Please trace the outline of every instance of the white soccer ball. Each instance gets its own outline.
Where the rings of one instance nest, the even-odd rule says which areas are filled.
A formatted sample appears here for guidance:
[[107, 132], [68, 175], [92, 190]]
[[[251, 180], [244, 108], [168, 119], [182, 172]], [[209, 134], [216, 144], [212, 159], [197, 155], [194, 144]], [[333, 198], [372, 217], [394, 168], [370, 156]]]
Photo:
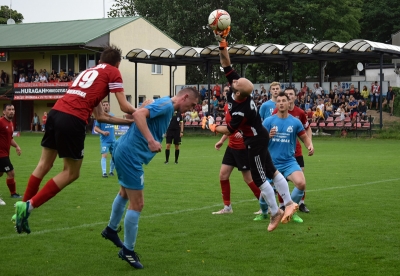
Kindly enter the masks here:
[[218, 10], [215, 10], [209, 15], [208, 20], [208, 24], [212, 30], [222, 31], [229, 27], [231, 23], [231, 18], [229, 14], [229, 13], [224, 10], [220, 9], [216, 9]]

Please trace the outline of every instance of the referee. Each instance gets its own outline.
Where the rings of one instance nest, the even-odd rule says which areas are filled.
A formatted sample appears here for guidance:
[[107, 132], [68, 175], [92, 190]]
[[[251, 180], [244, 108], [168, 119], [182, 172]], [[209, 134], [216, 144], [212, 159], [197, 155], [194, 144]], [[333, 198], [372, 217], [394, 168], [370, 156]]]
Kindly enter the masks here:
[[172, 142], [173, 141], [174, 141], [175, 151], [175, 164], [178, 164], [178, 160], [180, 151], [179, 150], [179, 146], [181, 143], [181, 138], [183, 135], [183, 127], [184, 127], [182, 115], [176, 111], [175, 111], [173, 116], [168, 127], [166, 135], [166, 147], [165, 154], [166, 160], [163, 164], [169, 164], [170, 149]]

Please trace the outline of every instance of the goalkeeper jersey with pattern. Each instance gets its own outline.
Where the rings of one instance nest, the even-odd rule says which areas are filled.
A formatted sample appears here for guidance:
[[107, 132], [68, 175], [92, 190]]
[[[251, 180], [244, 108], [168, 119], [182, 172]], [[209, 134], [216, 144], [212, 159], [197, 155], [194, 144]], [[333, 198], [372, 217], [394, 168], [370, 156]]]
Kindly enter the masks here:
[[[234, 99], [234, 94], [231, 87], [230, 90], [227, 94], [227, 98], [228, 108], [231, 119], [229, 123], [227, 121], [227, 127], [230, 133], [234, 133], [237, 129], [242, 133], [244, 140], [245, 144], [248, 145], [253, 141], [258, 140], [257, 138], [268, 137], [268, 131], [263, 127], [261, 119], [256, 105], [250, 96], [240, 101]], [[231, 86], [233, 81], [233, 80], [241, 78], [240, 77], [237, 72], [230, 66], [224, 68], [225, 74]]]

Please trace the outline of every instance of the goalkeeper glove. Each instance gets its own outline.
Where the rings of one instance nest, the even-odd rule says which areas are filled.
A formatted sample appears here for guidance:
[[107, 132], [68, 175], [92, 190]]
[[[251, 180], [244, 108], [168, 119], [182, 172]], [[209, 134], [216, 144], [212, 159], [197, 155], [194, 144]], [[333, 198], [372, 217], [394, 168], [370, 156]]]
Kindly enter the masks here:
[[202, 128], [204, 129], [208, 129], [212, 131], [212, 132], [216, 132], [216, 128], [217, 126], [218, 125], [214, 124], [214, 118], [211, 116], [207, 116], [209, 117], [204, 116], [202, 120]]
[[227, 43], [226, 39], [230, 32], [230, 25], [228, 28], [222, 31], [214, 30], [214, 34], [217, 41], [219, 41], [219, 48], [226, 48], [228, 47], [228, 43]]

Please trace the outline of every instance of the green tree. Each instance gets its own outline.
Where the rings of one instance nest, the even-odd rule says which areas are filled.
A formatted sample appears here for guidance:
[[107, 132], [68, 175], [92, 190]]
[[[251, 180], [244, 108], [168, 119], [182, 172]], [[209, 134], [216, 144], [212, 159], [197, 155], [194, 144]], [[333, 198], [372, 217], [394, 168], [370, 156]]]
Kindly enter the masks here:
[[22, 14], [17, 12], [17, 11], [11, 9], [11, 11], [8, 6], [1, 6], [0, 9], [0, 24], [7, 24], [7, 20], [10, 18], [12, 18], [18, 25], [18, 23], [22, 23], [22, 21], [24, 18]]
[[385, 43], [391, 43], [391, 35], [399, 31], [400, 29], [400, 6], [398, 0], [364, 0], [364, 4], [362, 10], [363, 16], [360, 21], [361, 27], [361, 37], [368, 40]]
[[[322, 0], [296, 0], [292, 1], [270, 0], [193, 0], [189, 2], [185, 0], [117, 0], [108, 14], [111, 17], [141, 15], [161, 30], [183, 46], [204, 47], [211, 44], [216, 44], [211, 30], [207, 28], [207, 18], [211, 11], [218, 8], [225, 9], [230, 13], [232, 20], [232, 29], [228, 42], [234, 44], [260, 45], [267, 42], [285, 45], [294, 41], [300, 41], [308, 43], [314, 43], [324, 40], [332, 40], [344, 42], [357, 37], [360, 32], [359, 21], [361, 17], [362, 0], [338, 0], [334, 1]], [[286, 66], [282, 64], [252, 64], [247, 67], [248, 76], [254, 81], [263, 81], [267, 79], [280, 79], [284, 76], [278, 73]], [[294, 80], [303, 79], [308, 75], [315, 75], [318, 70], [317, 62], [313, 66], [300, 64], [295, 64], [294, 71]], [[187, 70], [187, 83], [206, 82], [205, 69], [188, 65]], [[219, 81], [223, 76], [216, 65], [212, 81]]]

